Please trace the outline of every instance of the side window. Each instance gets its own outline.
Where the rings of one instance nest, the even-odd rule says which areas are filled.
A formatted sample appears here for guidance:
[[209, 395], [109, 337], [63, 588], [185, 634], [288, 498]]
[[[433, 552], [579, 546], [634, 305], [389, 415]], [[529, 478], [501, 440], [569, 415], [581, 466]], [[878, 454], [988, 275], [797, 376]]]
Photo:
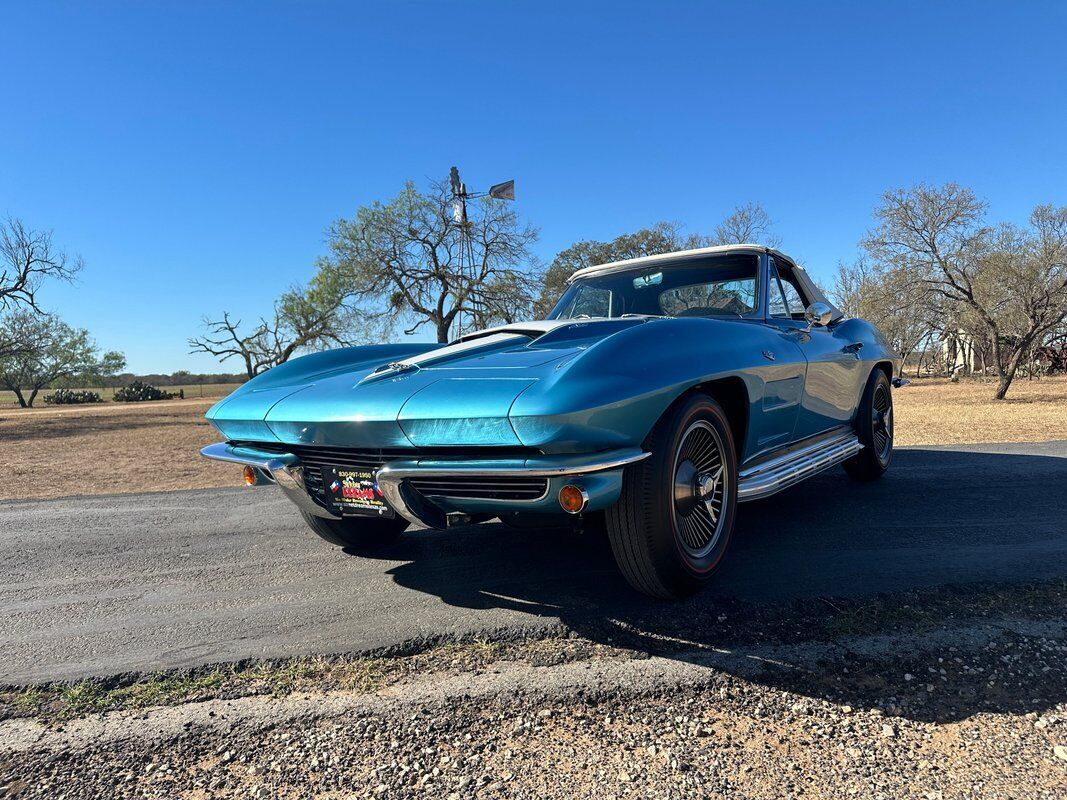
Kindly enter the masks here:
[[771, 273], [769, 277], [768, 310], [771, 317], [790, 317], [788, 305], [782, 291], [781, 285], [777, 277], [776, 271], [772, 269]]
[[[786, 312], [780, 314], [771, 309], [771, 316], [788, 316], [794, 319], [803, 320], [807, 304], [804, 299], [799, 286], [791, 270], [785, 265], [775, 265], [775, 271], [778, 276]], [[774, 297], [772, 291], [771, 300]]]
[[785, 293], [786, 301], [791, 317], [803, 319], [806, 307], [805, 303], [801, 298], [798, 290], [794, 284], [783, 277], [782, 283], [782, 287]]
[[586, 285], [582, 285], [579, 289], [565, 318], [576, 318], [581, 316], [596, 317], [609, 317], [613, 315], [612, 292], [607, 289]]

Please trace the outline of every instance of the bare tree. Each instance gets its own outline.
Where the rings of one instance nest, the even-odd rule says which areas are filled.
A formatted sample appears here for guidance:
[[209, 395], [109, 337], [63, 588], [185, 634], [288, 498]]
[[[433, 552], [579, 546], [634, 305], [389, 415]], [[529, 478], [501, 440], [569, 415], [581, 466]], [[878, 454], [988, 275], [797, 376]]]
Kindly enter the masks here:
[[275, 365], [265, 341], [269, 336], [268, 332], [271, 325], [265, 318], [261, 318], [258, 325], [250, 331], [242, 333], [242, 319], [233, 320], [229, 312], [223, 312], [221, 319], [203, 318], [203, 325], [207, 330], [206, 334], [188, 339], [191, 354], [204, 353], [217, 357], [220, 362], [224, 362], [234, 357], [240, 358], [244, 364], [246, 375], [250, 378]]
[[69, 257], [55, 246], [50, 231], [38, 231], [27, 228], [19, 219], [0, 220], [0, 311], [21, 305], [40, 312], [37, 302], [37, 293], [41, 283], [50, 277], [68, 281], [83, 267], [80, 257]]
[[944, 324], [944, 309], [939, 297], [925, 282], [913, 280], [906, 272], [881, 264], [873, 264], [862, 258], [851, 264], [839, 264], [834, 285], [829, 293], [846, 316], [863, 318], [876, 325], [901, 357], [901, 373], [908, 357], [940, 334]]
[[428, 192], [421, 192], [410, 182], [396, 197], [384, 204], [377, 203], [360, 208], [353, 219], [339, 219], [329, 230], [330, 257], [321, 261], [315, 284], [336, 286], [362, 313], [406, 325], [405, 332], [410, 335], [426, 324], [433, 327], [438, 342], [446, 342], [456, 318], [465, 313], [486, 318], [501, 312], [493, 293], [507, 285], [510, 292], [497, 292], [502, 298], [527, 284], [521, 277], [530, 272], [522, 266], [531, 260], [530, 245], [538, 238], [536, 228], [521, 224], [509, 203], [486, 197], [471, 206], [466, 223], [454, 218], [450, 191], [446, 183], [433, 183]]
[[938, 187], [923, 185], [887, 192], [875, 214], [878, 226], [868, 234], [862, 245], [876, 263], [899, 270], [914, 282], [922, 282], [950, 304], [956, 304], [967, 309], [987, 332], [999, 380], [995, 398], [1003, 400], [1019, 367], [1043, 336], [1067, 319], [1067, 209], [1044, 205], [1034, 208], [1027, 229], [1006, 223], [993, 227], [985, 222], [986, 205], [969, 189], [951, 183]]
[[220, 319], [204, 318], [205, 334], [188, 340], [191, 353], [205, 353], [215, 356], [222, 362], [235, 357], [243, 362], [247, 376], [251, 378], [272, 367], [285, 362], [299, 351], [332, 345], [344, 346], [361, 337], [351, 332], [355, 323], [340, 298], [325, 291], [294, 289], [285, 293], [276, 303], [272, 317], [262, 317], [250, 330], [242, 331], [242, 321], [225, 312]]
[[732, 213], [716, 226], [713, 238], [715, 244], [723, 245], [728, 244], [757, 243], [776, 248], [780, 243], [780, 239], [770, 234], [773, 223], [769, 215], [760, 203], [749, 202], [735, 208]]

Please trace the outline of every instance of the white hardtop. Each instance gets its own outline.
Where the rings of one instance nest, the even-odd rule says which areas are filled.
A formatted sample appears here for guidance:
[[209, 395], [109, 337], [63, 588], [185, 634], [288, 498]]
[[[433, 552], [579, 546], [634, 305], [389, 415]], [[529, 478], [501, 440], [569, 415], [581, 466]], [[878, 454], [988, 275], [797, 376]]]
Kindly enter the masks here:
[[768, 253], [785, 260], [795, 267], [794, 259], [779, 251], [759, 244], [745, 243], [692, 249], [630, 259], [582, 268], [573, 273], [568, 280], [569, 282], [579, 278], [632, 270], [649, 266], [662, 267], [670, 267], [673, 262], [681, 262], [696, 257], [734, 253]]

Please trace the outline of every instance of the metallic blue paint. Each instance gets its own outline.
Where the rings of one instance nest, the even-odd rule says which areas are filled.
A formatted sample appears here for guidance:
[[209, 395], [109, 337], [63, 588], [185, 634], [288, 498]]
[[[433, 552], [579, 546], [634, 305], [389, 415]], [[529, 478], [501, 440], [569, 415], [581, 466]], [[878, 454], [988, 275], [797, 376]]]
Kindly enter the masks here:
[[[853, 420], [867, 376], [880, 363], [895, 365], [900, 361], [873, 325], [857, 318], [807, 330], [804, 322], [767, 316], [765, 300], [756, 318], [634, 318], [559, 320], [500, 329], [449, 345], [426, 344], [384, 345], [340, 349], [294, 359], [253, 379], [208, 411], [207, 417], [226, 439], [340, 447], [412, 449], [469, 446], [491, 451], [495, 447], [528, 447], [556, 456], [640, 447], [659, 418], [680, 396], [698, 387], [730, 386], [744, 391], [738, 402], [747, 408], [747, 429], [737, 448], [740, 467], [791, 444]], [[593, 511], [611, 504], [618, 496], [621, 468], [584, 478]], [[473, 513], [501, 513], [503, 500], [451, 500], [445, 509]], [[545, 500], [505, 503], [508, 510], [559, 511], [554, 494], [563, 483], [555, 477]], [[769, 256], [761, 256], [761, 297], [766, 297]]]

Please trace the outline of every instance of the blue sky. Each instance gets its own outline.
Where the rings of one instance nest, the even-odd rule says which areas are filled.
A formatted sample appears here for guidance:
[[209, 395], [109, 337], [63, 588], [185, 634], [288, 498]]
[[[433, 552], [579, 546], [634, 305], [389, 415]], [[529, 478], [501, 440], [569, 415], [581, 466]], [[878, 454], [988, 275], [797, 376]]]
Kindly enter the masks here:
[[90, 328], [102, 346], [124, 351], [134, 372], [239, 370], [185, 351], [202, 315], [227, 309], [248, 317], [267, 312], [279, 291], [310, 276], [329, 222], [363, 204], [395, 194], [406, 180], [445, 176], [454, 163], [472, 188], [515, 177], [520, 214], [542, 229], [537, 252], [544, 260], [579, 238], [607, 238], [664, 218], [706, 232], [737, 203], [758, 199], [773, 216], [783, 247], [826, 281], [838, 261], [851, 259], [882, 190], [921, 181], [966, 183], [988, 199], [996, 218], [1023, 221], [1035, 202], [1067, 203], [1067, 75], [1060, 46], [1067, 19], [1064, 3], [582, 3], [463, 3], [9, 2], [0, 29], [0, 71], [5, 77], [0, 125], [0, 213], [55, 232], [57, 239], [88, 264], [74, 287], [49, 286], [43, 301], [72, 324]]

